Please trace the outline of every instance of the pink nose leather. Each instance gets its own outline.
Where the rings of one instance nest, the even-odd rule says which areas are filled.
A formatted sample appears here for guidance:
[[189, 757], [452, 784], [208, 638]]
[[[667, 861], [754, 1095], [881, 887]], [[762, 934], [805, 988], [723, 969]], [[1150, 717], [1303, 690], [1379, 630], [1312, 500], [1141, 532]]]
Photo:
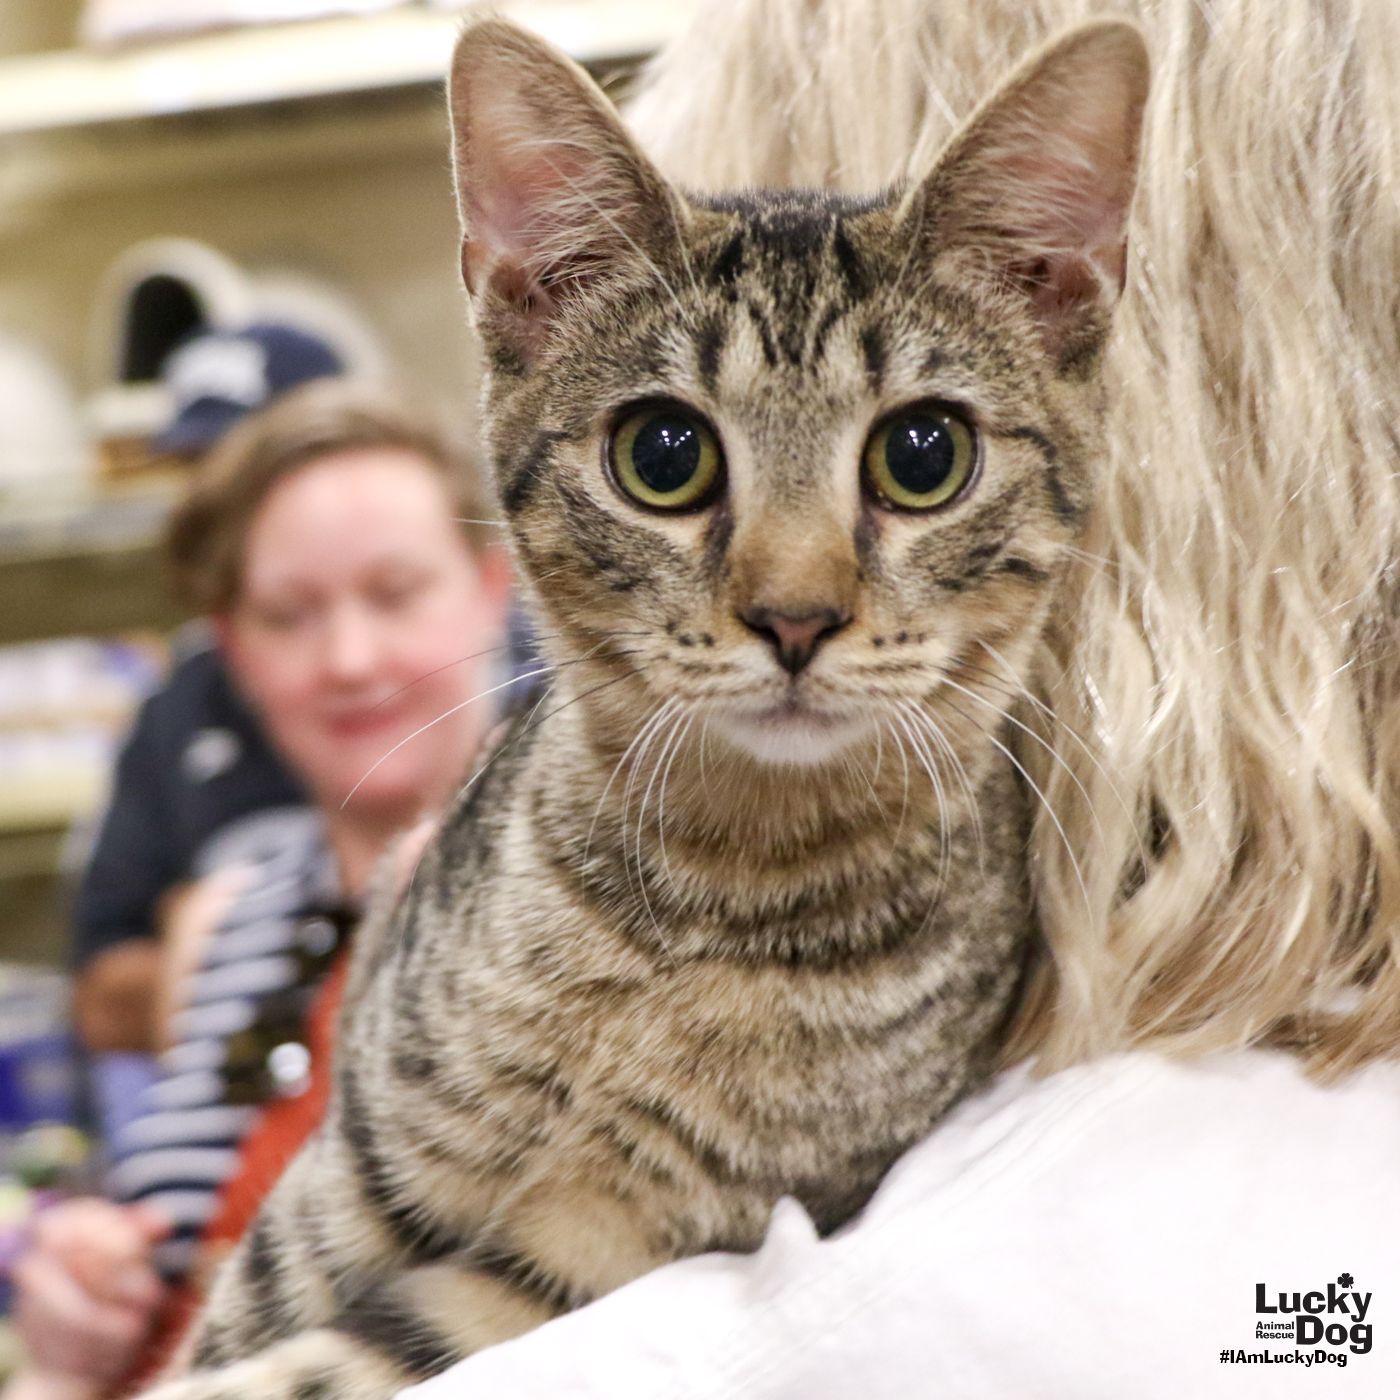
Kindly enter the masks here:
[[794, 677], [808, 665], [823, 641], [843, 628], [851, 619], [833, 608], [819, 608], [806, 610], [799, 614], [789, 614], [773, 608], [757, 607], [743, 612], [739, 618], [746, 626], [769, 642], [780, 665]]

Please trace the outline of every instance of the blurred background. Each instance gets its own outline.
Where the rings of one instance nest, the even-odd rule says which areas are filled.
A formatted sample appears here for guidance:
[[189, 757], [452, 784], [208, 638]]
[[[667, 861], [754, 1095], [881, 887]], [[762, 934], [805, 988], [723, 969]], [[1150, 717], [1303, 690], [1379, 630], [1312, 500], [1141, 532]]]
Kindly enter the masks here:
[[[475, 357], [457, 278], [456, 233], [441, 82], [463, 5], [422, 0], [0, 0], [0, 1231], [23, 1224], [35, 1193], [71, 1184], [85, 1169], [88, 1122], [68, 1029], [67, 903], [106, 793], [112, 757], [140, 700], [163, 678], [180, 616], [162, 562], [159, 532], [188, 466], [154, 442], [178, 414], [181, 386], [169, 375], [169, 353], [193, 334], [266, 322], [313, 334], [355, 373], [389, 374], [467, 434], [477, 401]], [[499, 5], [617, 85], [687, 17], [683, 0], [560, 0]]]

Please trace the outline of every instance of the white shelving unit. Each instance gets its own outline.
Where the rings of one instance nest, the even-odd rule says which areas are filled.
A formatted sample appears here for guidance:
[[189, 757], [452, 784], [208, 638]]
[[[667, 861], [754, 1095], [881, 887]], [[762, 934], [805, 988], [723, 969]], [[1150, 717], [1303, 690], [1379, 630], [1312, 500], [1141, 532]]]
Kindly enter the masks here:
[[[444, 76], [461, 13], [404, 9], [373, 16], [331, 19], [231, 30], [108, 52], [76, 50], [0, 60], [0, 138], [108, 123], [438, 82]], [[517, 0], [497, 8], [540, 33], [581, 62], [596, 63], [645, 55], [676, 33], [694, 7], [688, 0], [642, 3], [631, 0]]]

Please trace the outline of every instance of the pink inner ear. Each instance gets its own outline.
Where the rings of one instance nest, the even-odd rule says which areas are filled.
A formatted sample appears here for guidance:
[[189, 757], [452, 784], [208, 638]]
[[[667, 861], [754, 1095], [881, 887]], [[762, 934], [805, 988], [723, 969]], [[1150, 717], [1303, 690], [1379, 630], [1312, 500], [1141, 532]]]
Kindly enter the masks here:
[[1028, 133], [1026, 143], [1014, 152], [1002, 151], [995, 160], [996, 171], [1007, 182], [1008, 208], [1023, 207], [1022, 228], [1027, 237], [1042, 243], [1045, 253], [1087, 253], [1114, 239], [1122, 226], [1126, 200], [1126, 173], [1121, 149], [1104, 141], [1098, 127], [1068, 127]]
[[488, 19], [466, 30], [454, 56], [451, 96], [458, 190], [464, 230], [462, 265], [465, 279], [494, 333], [520, 345], [540, 340], [574, 293], [637, 261], [640, 241], [650, 236], [657, 201], [666, 190], [596, 88], [560, 56], [500, 22]]
[[472, 193], [478, 209], [473, 223], [474, 237], [485, 245], [496, 258], [508, 260], [544, 276], [562, 237], [570, 228], [569, 212], [575, 213], [574, 223], [584, 225], [587, 221], [578, 219], [580, 190], [585, 184], [587, 163], [561, 143], [540, 144], [532, 147], [520, 143], [512, 150], [499, 151], [491, 169], [478, 174]]
[[1108, 81], [1092, 88], [1061, 91], [1059, 109], [1045, 114], [1047, 103], [1042, 89], [1034, 106], [1008, 112], [989, 149], [984, 150], [976, 179], [986, 193], [983, 214], [1012, 257], [1007, 272], [1026, 289], [1050, 343], [1057, 344], [1068, 329], [1063, 317], [1102, 299], [1111, 303], [1122, 289], [1125, 270], [1126, 213], [1131, 196], [1132, 146], [1126, 130], [1131, 125], [1131, 97], [1125, 84]]
[[[1111, 296], [1121, 289], [1124, 259], [1121, 247], [1115, 259], [1106, 253], [1102, 256], [1077, 258], [1068, 256], [1044, 260], [1034, 267], [1025, 270], [1024, 277], [1031, 287], [1031, 303], [1043, 325], [1050, 329], [1068, 308], [1082, 305], [1107, 293]], [[1050, 344], [1057, 344], [1059, 338], [1051, 332]]]

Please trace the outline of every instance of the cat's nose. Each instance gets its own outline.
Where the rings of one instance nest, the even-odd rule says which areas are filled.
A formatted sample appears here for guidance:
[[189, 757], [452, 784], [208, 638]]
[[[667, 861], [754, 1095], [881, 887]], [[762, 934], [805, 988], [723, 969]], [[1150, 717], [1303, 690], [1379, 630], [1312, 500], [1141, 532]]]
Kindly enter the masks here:
[[845, 627], [851, 619], [850, 613], [827, 607], [790, 612], [768, 607], [754, 606], [737, 613], [741, 622], [771, 645], [779, 664], [794, 677], [809, 664], [822, 642]]

